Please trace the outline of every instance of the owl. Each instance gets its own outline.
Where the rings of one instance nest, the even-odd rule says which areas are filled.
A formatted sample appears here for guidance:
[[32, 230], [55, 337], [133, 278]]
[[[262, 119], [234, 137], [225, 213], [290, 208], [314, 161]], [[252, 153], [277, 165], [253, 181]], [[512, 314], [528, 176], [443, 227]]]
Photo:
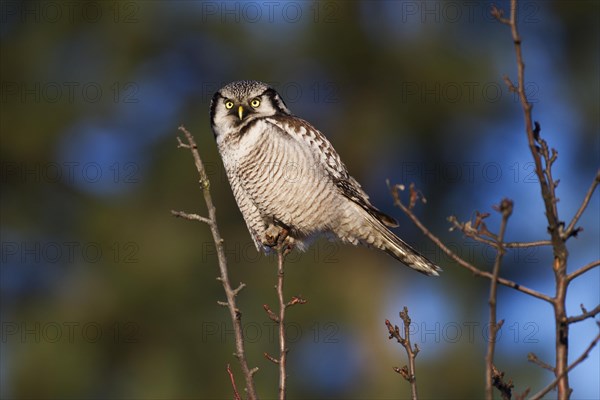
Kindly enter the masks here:
[[374, 248], [384, 251], [411, 268], [428, 275], [437, 275], [441, 269], [395, 235], [389, 228], [398, 226], [396, 220], [374, 207], [359, 183], [349, 173], [337, 152], [323, 134], [308, 122], [292, 114], [279, 94], [267, 84], [256, 81], [238, 81], [227, 84], [214, 94], [210, 108], [210, 121], [220, 155], [235, 198], [257, 250], [267, 251], [282, 239], [295, 248], [303, 251], [313, 239], [321, 235], [346, 243]]

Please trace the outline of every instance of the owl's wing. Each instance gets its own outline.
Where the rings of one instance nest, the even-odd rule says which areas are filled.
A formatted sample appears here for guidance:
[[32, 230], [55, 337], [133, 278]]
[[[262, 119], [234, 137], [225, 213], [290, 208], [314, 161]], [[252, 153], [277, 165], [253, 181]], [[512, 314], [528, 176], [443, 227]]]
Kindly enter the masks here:
[[315, 155], [315, 161], [321, 165], [332, 180], [340, 190], [342, 194], [360, 206], [386, 225], [392, 227], [397, 227], [398, 223], [394, 218], [380, 211], [370, 203], [369, 197], [357, 180], [350, 176], [345, 165], [336, 151], [324, 135], [318, 130], [306, 121], [297, 117], [288, 115], [279, 115], [265, 119], [270, 123], [274, 125], [280, 129], [284, 135], [289, 135], [295, 140], [311, 148], [311, 153]]
[[228, 163], [224, 163], [227, 175], [236, 201], [249, 231], [249, 232], [258, 252], [264, 247], [260, 241], [264, 233], [264, 223], [261, 215], [257, 207], [245, 191], [240, 182], [242, 182], [241, 178], [237, 176], [237, 172]]

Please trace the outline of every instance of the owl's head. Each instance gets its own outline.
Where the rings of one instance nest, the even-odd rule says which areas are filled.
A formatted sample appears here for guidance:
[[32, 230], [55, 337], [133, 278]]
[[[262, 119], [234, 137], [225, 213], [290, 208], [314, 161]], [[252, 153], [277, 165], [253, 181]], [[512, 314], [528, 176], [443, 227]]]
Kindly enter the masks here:
[[222, 135], [239, 132], [242, 128], [257, 118], [268, 117], [279, 113], [290, 114], [289, 110], [279, 95], [273, 88], [266, 84], [258, 81], [251, 81], [246, 80], [232, 82], [226, 85], [216, 92], [213, 97], [211, 102], [210, 113], [211, 125], [214, 133], [217, 138]]

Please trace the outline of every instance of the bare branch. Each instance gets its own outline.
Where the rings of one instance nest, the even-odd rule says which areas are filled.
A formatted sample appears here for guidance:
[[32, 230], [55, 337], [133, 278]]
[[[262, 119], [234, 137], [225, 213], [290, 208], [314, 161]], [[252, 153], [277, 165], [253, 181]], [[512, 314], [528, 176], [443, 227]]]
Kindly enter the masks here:
[[[557, 158], [558, 154], [555, 149], [549, 149], [546, 141], [541, 138], [540, 133], [541, 129], [539, 123], [533, 121], [532, 114], [533, 107], [526, 96], [524, 71], [525, 67], [522, 54], [522, 44], [518, 29], [517, 18], [517, 0], [511, 0], [510, 7], [510, 20], [502, 19], [502, 12], [494, 7], [492, 13], [501, 22], [510, 27], [515, 51], [518, 78], [516, 88], [523, 112], [527, 141], [535, 166], [535, 172], [539, 182], [551, 241], [554, 259], [553, 265], [556, 287], [556, 294], [552, 302], [555, 320], [555, 343], [556, 363], [555, 374], [557, 378], [558, 388], [557, 398], [562, 399], [568, 399], [571, 391], [567, 372], [568, 360], [569, 325], [566, 321], [566, 295], [569, 282], [567, 278], [567, 265], [568, 253], [563, 232], [564, 223], [560, 220], [557, 208], [556, 188], [559, 182], [554, 180], [552, 173], [552, 167]], [[515, 85], [509, 81], [508, 85], [511, 90], [515, 90]]]
[[267, 353], [268, 352], [264, 352], [263, 354], [265, 358], [275, 364], [279, 364], [280, 363], [279, 359], [275, 358]]
[[211, 225], [212, 223], [213, 222], [209, 219], [201, 216], [197, 214], [189, 214], [182, 211], [179, 211], [171, 210], [171, 214], [176, 217], [181, 218], [183, 218], [189, 220], [202, 222]]
[[301, 304], [306, 304], [307, 302], [308, 301], [299, 296], [292, 296], [292, 299], [287, 303], [286, 304], [286, 308], [294, 305]]
[[530, 398], [530, 400], [537, 400], [541, 399], [555, 387], [563, 377], [563, 375], [567, 374], [575, 367], [585, 360], [589, 355], [591, 351], [597, 344], [600, 339], [600, 334], [598, 334], [588, 347], [582, 354], [579, 358], [578, 358], [562, 372], [548, 385]]
[[491, 15], [497, 19], [498, 21], [502, 23], [510, 26], [511, 24], [511, 20], [503, 17], [504, 12], [496, 7], [495, 5], [492, 5], [491, 10]]
[[199, 174], [199, 181], [202, 188], [209, 187], [209, 181], [203, 163], [201, 159], [194, 139], [190, 132], [182, 125], [178, 128], [185, 136], [188, 142], [187, 144], [183, 143], [179, 137], [177, 137], [178, 145], [179, 148], [186, 148], [190, 149], [195, 163], [196, 168]]
[[235, 289], [233, 291], [234, 296], [237, 296], [240, 291], [244, 288], [245, 288], [246, 285], [244, 283], [240, 282], [239, 286]]
[[515, 395], [516, 400], [524, 400], [531, 390], [529, 387], [525, 389], [524, 392]]
[[528, 354], [528, 361], [529, 361], [539, 366], [552, 372], [553, 373], [555, 372], [555, 368], [541, 360], [538, 357], [535, 353], [531, 352], [529, 353]]
[[513, 248], [528, 248], [532, 247], [549, 246], [552, 244], [549, 240], [539, 240], [541, 241], [527, 242], [508, 242], [504, 244], [504, 248], [510, 249]]
[[567, 276], [568, 281], [571, 281], [577, 277], [594, 268], [600, 266], [600, 260], [596, 260], [584, 266], [573, 272]]
[[241, 398], [237, 389], [237, 388], [234, 377], [232, 370], [231, 372], [230, 364], [227, 364], [227, 371], [230, 378], [231, 383], [234, 391], [234, 400], [241, 400]]
[[492, 365], [491, 374], [491, 382], [493, 386], [497, 388], [500, 392], [501, 396], [503, 400], [510, 400], [512, 396], [512, 389], [515, 387], [511, 379], [507, 382], [504, 381], [504, 372], [499, 371], [494, 365]]
[[270, 319], [276, 323], [279, 323], [279, 318], [266, 303], [265, 305], [264, 303], [263, 307], [267, 314]]
[[592, 197], [595, 190], [600, 183], [600, 170], [598, 170], [594, 180], [592, 183], [585, 196], [580, 207], [564, 232], [563, 237], [566, 239], [576, 234], [578, 231], [575, 226], [583, 213], [587, 207]]
[[394, 367], [393, 370], [403, 376], [411, 385], [411, 399], [416, 400], [418, 399], [415, 368], [415, 359], [420, 350], [416, 343], [413, 349], [410, 339], [410, 328], [411, 320], [406, 305], [400, 313], [400, 318], [402, 319], [404, 326], [404, 337], [401, 336], [399, 328], [397, 325], [392, 325], [389, 320], [385, 320], [386, 327], [388, 327], [389, 339], [395, 338], [405, 349], [409, 360], [409, 365], [401, 368]]
[[596, 315], [600, 313], [600, 305], [598, 305], [593, 309], [591, 311], [587, 311], [585, 307], [584, 307], [582, 303], [580, 306], [582, 311], [582, 314], [575, 316], [567, 318], [567, 323], [574, 323], [582, 321], [586, 319], [595, 317]]
[[279, 352], [279, 357], [275, 358], [267, 353], [263, 353], [266, 358], [279, 366], [279, 400], [283, 400], [286, 398], [287, 386], [287, 374], [286, 370], [287, 364], [287, 341], [285, 333], [285, 312], [288, 307], [299, 304], [305, 304], [306, 300], [301, 297], [293, 296], [291, 300], [287, 302], [284, 301], [284, 264], [286, 255], [292, 250], [293, 244], [288, 240], [289, 229], [273, 225], [268, 228], [272, 232], [267, 233], [266, 238], [269, 243], [277, 252], [278, 257], [277, 274], [277, 284], [274, 286], [277, 292], [279, 311], [277, 315], [266, 303], [262, 306], [271, 320], [278, 324]]
[[195, 165], [199, 175], [199, 182], [202, 189], [205, 202], [208, 210], [209, 219], [193, 214], [187, 214], [182, 212], [172, 211], [173, 215], [206, 223], [210, 228], [216, 248], [220, 274], [219, 280], [221, 281], [227, 298], [227, 302], [218, 302], [219, 304], [226, 305], [229, 310], [234, 329], [236, 351], [235, 355], [239, 362], [246, 382], [246, 389], [249, 399], [253, 400], [257, 398], [253, 377], [257, 369], [250, 369], [246, 359], [241, 320], [241, 314], [236, 305], [236, 296], [243, 287], [242, 283], [237, 289], [233, 290], [229, 281], [227, 265], [223, 244], [224, 243], [219, 231], [216, 218], [216, 209], [213, 203], [209, 188], [210, 186], [204, 166], [201, 159], [194, 139], [190, 132], [182, 125], [178, 128], [185, 136], [187, 143], [185, 143], [178, 137], [178, 147], [182, 148], [186, 148], [191, 151]]
[[[554, 191], [556, 185], [551, 176], [551, 167], [557, 156], [555, 151], [549, 154], [546, 142], [540, 138], [540, 127], [538, 123], [533, 124], [532, 113], [533, 106], [528, 100], [525, 89], [525, 85], [524, 70], [525, 66], [522, 54], [521, 38], [518, 31], [516, 15], [517, 9], [517, 0], [511, 0], [510, 11], [510, 19], [502, 18], [503, 12], [492, 5], [492, 15], [504, 24], [510, 27], [515, 50], [518, 76], [516, 87], [509, 78], [505, 78], [508, 87], [517, 93], [522, 107], [525, 121], [525, 129], [530, 151], [534, 160], [536, 174], [540, 184], [553, 245], [558, 246], [560, 241], [558, 216], [556, 208], [556, 197]], [[544, 155], [545, 169], [542, 164], [542, 155]]]
[[278, 278], [276, 287], [278, 296], [279, 306], [279, 314], [278, 318], [279, 330], [279, 392], [279, 400], [285, 400], [287, 387], [286, 362], [288, 349], [286, 345], [285, 328], [285, 311], [287, 306], [284, 300], [283, 294], [284, 282], [284, 263], [286, 247], [284, 244], [280, 244], [277, 248], [278, 260], [278, 267], [277, 274]]
[[[427, 237], [450, 258], [471, 272], [476, 276], [483, 277], [489, 279], [493, 279], [493, 275], [487, 271], [483, 271], [479, 269], [459, 256], [445, 245], [439, 238], [429, 231], [413, 212], [406, 207], [400, 200], [398, 189], [401, 187], [395, 184], [392, 188], [392, 193], [394, 200], [394, 205], [400, 208], [422, 232]], [[550, 303], [553, 303], [553, 299], [549, 296], [537, 291], [516, 283], [507, 279], [499, 277], [497, 281], [501, 284]]]
[[[497, 242], [493, 240], [487, 239], [478, 234], [476, 230], [472, 228], [472, 224], [469, 222], [463, 223], [458, 220], [455, 216], [448, 217], [448, 222], [452, 223], [453, 227], [459, 230], [468, 237], [476, 241], [489, 245], [489, 246], [497, 248], [498, 244]], [[548, 240], [539, 240], [541, 241], [527, 242], [505, 242], [502, 247], [506, 249], [519, 248], [525, 248], [545, 246], [550, 246], [552, 243]]]
[[513, 202], [508, 199], [503, 199], [497, 209], [502, 215], [501, 225], [497, 237], [497, 251], [492, 274], [492, 279], [490, 285], [489, 304], [489, 308], [491, 336], [488, 342], [486, 361], [486, 399], [493, 400], [493, 379], [495, 367], [493, 363], [497, 332], [502, 324], [497, 324], [497, 308], [496, 310], [498, 280], [501, 263], [505, 253], [503, 242], [508, 220], [512, 213], [513, 209]]

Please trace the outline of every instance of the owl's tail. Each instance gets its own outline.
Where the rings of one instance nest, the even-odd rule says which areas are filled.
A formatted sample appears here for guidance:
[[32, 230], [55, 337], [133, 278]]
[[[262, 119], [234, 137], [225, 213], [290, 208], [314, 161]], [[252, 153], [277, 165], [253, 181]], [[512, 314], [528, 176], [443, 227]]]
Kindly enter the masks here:
[[381, 249], [393, 257], [409, 267], [417, 271], [430, 276], [438, 276], [442, 269], [417, 251], [398, 237], [386, 227], [382, 221], [370, 215], [368, 219], [373, 230], [371, 238], [377, 238], [371, 243], [366, 244]]
[[386, 228], [383, 228], [388, 231], [386, 237], [387, 241], [383, 250], [404, 264], [417, 271], [430, 276], [438, 276], [442, 269], [395, 235]]

